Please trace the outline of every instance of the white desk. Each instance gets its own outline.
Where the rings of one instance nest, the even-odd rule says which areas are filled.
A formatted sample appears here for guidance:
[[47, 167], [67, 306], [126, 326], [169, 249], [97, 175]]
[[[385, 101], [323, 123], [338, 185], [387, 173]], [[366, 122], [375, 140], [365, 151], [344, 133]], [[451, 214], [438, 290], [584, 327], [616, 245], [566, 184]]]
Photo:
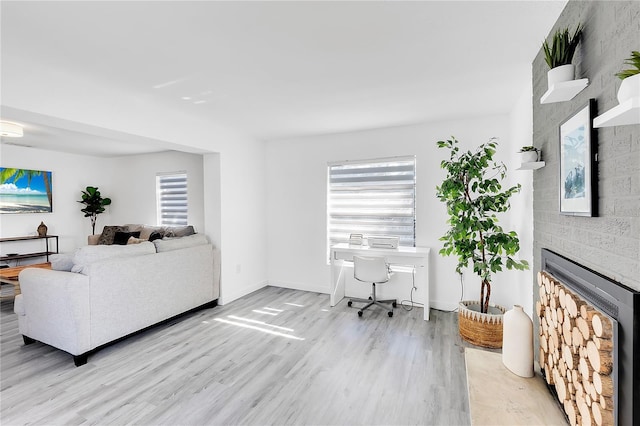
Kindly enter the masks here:
[[380, 248], [373, 248], [366, 246], [359, 246], [343, 243], [331, 247], [331, 270], [332, 278], [330, 296], [330, 303], [333, 307], [345, 297], [345, 280], [344, 261], [351, 261], [354, 256], [378, 256], [385, 257], [388, 263], [415, 267], [415, 281], [418, 288], [417, 295], [419, 298], [418, 302], [424, 304], [424, 321], [429, 320], [429, 271], [428, 260], [430, 249], [423, 247], [400, 247], [396, 249]]

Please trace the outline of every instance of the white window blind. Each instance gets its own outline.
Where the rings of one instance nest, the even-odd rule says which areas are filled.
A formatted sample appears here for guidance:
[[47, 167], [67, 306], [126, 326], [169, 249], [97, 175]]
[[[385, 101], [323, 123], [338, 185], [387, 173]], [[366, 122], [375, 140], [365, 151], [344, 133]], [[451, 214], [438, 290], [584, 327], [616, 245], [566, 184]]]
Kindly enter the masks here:
[[400, 246], [415, 246], [415, 157], [371, 160], [364, 162], [347, 162], [328, 165], [328, 241], [329, 247], [335, 244], [348, 242], [350, 233], [364, 234], [364, 236], [396, 236], [400, 238]]
[[157, 174], [156, 178], [157, 192], [157, 220], [159, 225], [188, 225], [188, 204], [187, 181], [187, 172], [176, 172], [174, 173], [167, 173]]

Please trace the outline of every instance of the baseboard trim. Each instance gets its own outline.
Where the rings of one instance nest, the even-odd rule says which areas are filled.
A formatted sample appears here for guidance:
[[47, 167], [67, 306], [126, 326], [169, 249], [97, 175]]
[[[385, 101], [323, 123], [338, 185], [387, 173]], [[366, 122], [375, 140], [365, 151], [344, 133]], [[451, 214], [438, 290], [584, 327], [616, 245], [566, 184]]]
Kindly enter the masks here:
[[227, 289], [221, 288], [221, 295], [219, 299], [219, 304], [224, 305], [252, 293], [265, 287], [270, 284], [266, 280], [245, 288], [240, 291], [230, 292], [224, 291]]
[[268, 284], [269, 286], [276, 287], [298, 290], [312, 292], [326, 294], [330, 293], [328, 286], [312, 285], [300, 283], [296, 283], [279, 281], [269, 281]]

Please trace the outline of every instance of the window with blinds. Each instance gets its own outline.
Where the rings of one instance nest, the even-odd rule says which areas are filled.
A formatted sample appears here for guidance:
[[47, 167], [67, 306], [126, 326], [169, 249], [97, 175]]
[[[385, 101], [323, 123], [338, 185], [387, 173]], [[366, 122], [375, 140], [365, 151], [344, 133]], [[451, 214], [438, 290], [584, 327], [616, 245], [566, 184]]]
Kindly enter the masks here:
[[328, 168], [328, 246], [348, 242], [350, 234], [354, 233], [369, 236], [396, 236], [400, 238], [400, 245], [415, 247], [415, 157], [401, 157], [403, 158], [382, 159], [359, 162], [347, 162], [330, 164]]
[[187, 181], [187, 172], [174, 172], [176, 173], [156, 174], [156, 181], [157, 211], [157, 224], [165, 226], [188, 225], [188, 204]]

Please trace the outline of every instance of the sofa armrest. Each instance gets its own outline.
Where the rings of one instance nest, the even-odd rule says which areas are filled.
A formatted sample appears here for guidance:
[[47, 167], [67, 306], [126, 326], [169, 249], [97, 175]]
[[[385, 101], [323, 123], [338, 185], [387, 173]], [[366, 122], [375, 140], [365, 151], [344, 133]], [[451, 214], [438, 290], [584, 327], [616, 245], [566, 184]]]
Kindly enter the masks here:
[[91, 349], [90, 334], [90, 285], [90, 278], [84, 275], [70, 272], [31, 268], [27, 268], [20, 273], [19, 278], [22, 295], [17, 296], [23, 299], [15, 305], [20, 307], [18, 314], [20, 333], [37, 340], [76, 355], [82, 354]]

